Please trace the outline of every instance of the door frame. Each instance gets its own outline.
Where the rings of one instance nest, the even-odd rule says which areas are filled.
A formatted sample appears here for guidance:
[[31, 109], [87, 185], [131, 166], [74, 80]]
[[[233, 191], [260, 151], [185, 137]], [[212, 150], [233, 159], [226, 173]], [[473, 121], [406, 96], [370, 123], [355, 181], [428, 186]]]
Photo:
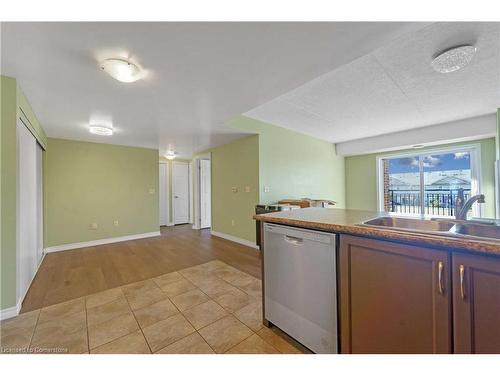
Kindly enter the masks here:
[[[200, 160], [210, 160], [210, 182], [212, 186], [212, 163], [211, 152], [205, 154], [197, 156], [193, 161], [194, 168], [193, 179], [193, 229], [197, 230], [201, 229], [201, 214], [200, 216], [201, 209], [200, 170]], [[211, 207], [213, 202], [212, 197], [212, 188], [211, 191], [210, 197]], [[210, 228], [212, 225], [212, 214], [211, 216], [210, 224]]]
[[[165, 168], [165, 186], [162, 187], [160, 183], [160, 177], [159, 180], [159, 192], [163, 187], [165, 194], [166, 216], [166, 223], [163, 225], [167, 226], [171, 225], [170, 216], [170, 189], [169, 180], [170, 182], [169, 175], [169, 164], [168, 162], [164, 160], [160, 160], [159, 163], [159, 167], [164, 164]], [[158, 226], [162, 226], [161, 221]], [[161, 206], [160, 208], [160, 214], [161, 212]], [[160, 204], [160, 200], [159, 198], [159, 202]]]
[[188, 223], [192, 223], [192, 212], [191, 214], [192, 208], [192, 185], [191, 166], [190, 162], [178, 161], [172, 161], [172, 169], [171, 173], [172, 187], [170, 196], [172, 200], [172, 216], [171, 220], [173, 225], [176, 225], [175, 220], [175, 205], [173, 200], [174, 188], [174, 166], [180, 164], [187, 165], [188, 169]]

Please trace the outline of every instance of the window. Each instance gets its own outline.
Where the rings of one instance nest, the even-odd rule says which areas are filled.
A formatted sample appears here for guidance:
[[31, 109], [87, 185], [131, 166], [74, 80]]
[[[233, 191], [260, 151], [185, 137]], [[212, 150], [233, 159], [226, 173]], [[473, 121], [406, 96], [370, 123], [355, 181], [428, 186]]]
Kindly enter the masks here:
[[[466, 201], [471, 195], [479, 194], [480, 188], [480, 145], [472, 145], [466, 147], [419, 153], [377, 157], [379, 202], [379, 210], [389, 212], [408, 214], [451, 217], [456, 215], [455, 203], [459, 189], [463, 189]], [[468, 216], [481, 217], [481, 209], [478, 204], [474, 204]]]

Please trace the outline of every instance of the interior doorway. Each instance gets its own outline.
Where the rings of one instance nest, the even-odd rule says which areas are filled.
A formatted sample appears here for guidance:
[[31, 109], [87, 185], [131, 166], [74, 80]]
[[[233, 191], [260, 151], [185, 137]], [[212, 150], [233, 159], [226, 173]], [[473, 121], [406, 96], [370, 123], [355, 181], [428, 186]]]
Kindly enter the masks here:
[[212, 205], [211, 167], [211, 154], [206, 154], [195, 159], [193, 164], [195, 169], [194, 178], [194, 198], [193, 196], [194, 212], [193, 229], [199, 229], [210, 228], [212, 225], [211, 215]]
[[200, 228], [211, 228], [211, 159], [199, 159], [199, 176], [200, 212]]
[[189, 223], [190, 217], [190, 187], [189, 189], [190, 181], [190, 167], [188, 163], [178, 162], [173, 162], [172, 169], [172, 195], [173, 220], [173, 224], [184, 224]]
[[159, 225], [164, 226], [168, 225], [169, 221], [169, 197], [168, 174], [168, 166], [167, 162], [159, 162], [159, 206], [160, 204], [159, 211]]

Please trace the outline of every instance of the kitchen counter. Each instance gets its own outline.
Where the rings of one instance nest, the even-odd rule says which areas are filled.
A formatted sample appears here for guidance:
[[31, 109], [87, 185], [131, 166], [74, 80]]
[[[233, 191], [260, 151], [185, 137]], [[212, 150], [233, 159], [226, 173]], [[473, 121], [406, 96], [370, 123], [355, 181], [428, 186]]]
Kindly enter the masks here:
[[368, 211], [330, 208], [306, 208], [295, 210], [259, 215], [255, 215], [254, 219], [258, 221], [280, 224], [329, 232], [342, 233], [396, 241], [412, 244], [426, 245], [440, 248], [461, 250], [478, 253], [500, 256], [500, 241], [472, 238], [461, 236], [454, 237], [437, 233], [427, 233], [404, 231], [386, 227], [382, 228], [359, 225], [365, 221], [378, 217], [391, 216], [387, 213]]

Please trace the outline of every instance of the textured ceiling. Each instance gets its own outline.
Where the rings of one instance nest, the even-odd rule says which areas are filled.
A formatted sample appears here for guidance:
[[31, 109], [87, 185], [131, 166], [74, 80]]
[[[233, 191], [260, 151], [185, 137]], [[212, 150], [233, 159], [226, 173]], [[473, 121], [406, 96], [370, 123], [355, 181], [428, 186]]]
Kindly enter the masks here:
[[[393, 42], [317, 78], [295, 89], [245, 113], [246, 116], [318, 137], [336, 143], [426, 126], [495, 112], [500, 105], [500, 23], [437, 23], [402, 36]], [[477, 53], [470, 65], [459, 71], [447, 74], [441, 74], [434, 71], [430, 64], [436, 53], [453, 46], [468, 43], [477, 46]]]
[[[1, 74], [16, 77], [49, 136], [55, 137], [159, 148], [161, 153], [171, 146], [184, 157], [228, 141], [241, 135], [223, 126], [226, 120], [254, 108], [319, 76], [342, 66], [426, 25], [421, 23], [301, 23], [121, 23], [106, 22], [102, 23], [1, 23]], [[361, 100], [347, 87], [337, 93], [326, 83], [325, 87], [319, 91], [314, 90], [307, 94], [301, 106], [294, 104], [302, 99], [294, 93], [286, 102], [290, 109], [272, 104], [252, 112], [272, 119], [274, 123], [318, 134], [327, 127], [330, 140], [336, 132], [330, 117], [339, 114], [332, 110], [332, 99], [342, 98], [344, 93], [349, 95], [352, 120], [359, 119], [360, 105], [371, 97], [360, 87]], [[98, 64], [103, 58], [129, 56], [148, 70], [148, 78], [132, 84], [125, 84], [115, 81], [99, 70]], [[413, 107], [397, 97], [397, 90], [386, 82], [379, 66], [376, 70], [360, 65], [375, 76], [388, 96], [407, 107]], [[88, 129], [89, 122], [112, 123], [116, 131], [112, 137], [104, 138], [89, 134]], [[358, 74], [352, 82], [336, 77], [342, 85], [363, 84], [363, 77]], [[355, 66], [347, 65], [343, 74], [357, 74]], [[388, 116], [373, 103], [370, 108], [389, 120]], [[339, 120], [349, 119], [348, 113], [343, 113]], [[406, 111], [397, 108], [398, 117]], [[377, 90], [372, 84], [370, 90], [376, 94]]]

